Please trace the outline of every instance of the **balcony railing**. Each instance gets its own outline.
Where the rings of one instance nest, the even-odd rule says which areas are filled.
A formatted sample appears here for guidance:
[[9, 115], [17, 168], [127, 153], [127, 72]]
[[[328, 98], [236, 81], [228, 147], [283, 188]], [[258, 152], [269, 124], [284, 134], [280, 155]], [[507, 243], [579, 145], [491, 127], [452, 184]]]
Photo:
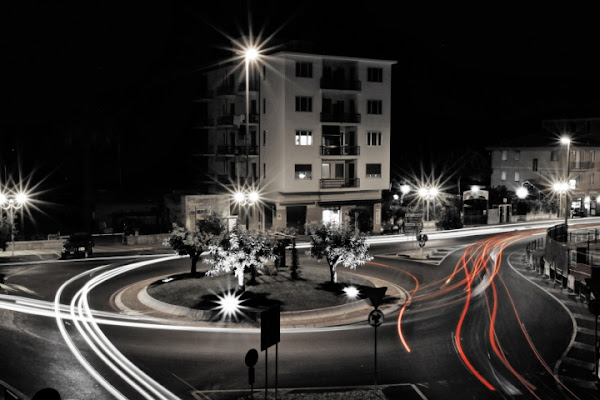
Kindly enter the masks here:
[[347, 80], [335, 79], [321, 78], [320, 85], [321, 89], [331, 89], [344, 90], [348, 90], [361, 91], [361, 80]]
[[585, 162], [570, 162], [569, 164], [569, 168], [570, 170], [587, 169], [594, 169], [595, 167], [595, 162], [593, 161], [589, 161]]
[[323, 111], [320, 115], [321, 122], [329, 122], [352, 123], [361, 123], [361, 113], [323, 113]]
[[320, 151], [321, 155], [338, 155], [342, 156], [347, 155], [360, 155], [360, 146], [350, 146], [344, 145], [346, 146], [320, 146]]
[[360, 179], [356, 178], [348, 179], [342, 178], [340, 179], [320, 179], [320, 187], [323, 189], [329, 189], [350, 188], [356, 188], [360, 187]]

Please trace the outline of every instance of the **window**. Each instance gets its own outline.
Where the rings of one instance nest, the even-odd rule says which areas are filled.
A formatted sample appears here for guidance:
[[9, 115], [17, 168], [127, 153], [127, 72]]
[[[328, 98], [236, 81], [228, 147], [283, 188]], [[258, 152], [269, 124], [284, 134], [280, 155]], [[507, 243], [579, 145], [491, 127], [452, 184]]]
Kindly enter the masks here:
[[501, 181], [504, 181], [502, 182], [506, 181], [506, 173], [507, 172], [503, 171], [501, 173]]
[[595, 183], [595, 178], [594, 173], [591, 173], [590, 176], [590, 184], [592, 187]]
[[551, 161], [558, 161], [558, 151], [556, 150], [552, 150], [551, 153]]
[[375, 177], [380, 178], [381, 176], [381, 164], [366, 164], [366, 176], [369, 177]]
[[595, 162], [595, 152], [596, 151], [592, 150], [590, 152], [590, 160], [591, 162]]
[[266, 163], [263, 163], [263, 179], [266, 178]]
[[264, 130], [263, 133], [263, 146], [267, 145], [266, 144], [267, 130]]
[[267, 113], [266, 112], [266, 99], [263, 98], [263, 114]]
[[368, 100], [367, 103], [367, 113], [370, 114], [377, 115], [381, 115], [382, 113], [382, 101], [380, 100]]
[[516, 150], [514, 155], [514, 159], [515, 161], [519, 161], [520, 159], [520, 151], [518, 150]]
[[312, 144], [312, 132], [310, 131], [304, 131], [300, 130], [295, 132], [295, 145], [304, 146], [311, 146]]
[[312, 78], [313, 76], [312, 63], [308, 62], [296, 62], [296, 77]]
[[381, 146], [381, 132], [367, 132], [367, 146]]
[[300, 180], [308, 180], [312, 179], [312, 165], [310, 164], [296, 164], [295, 167], [295, 179]]
[[370, 82], [382, 82], [383, 80], [383, 70], [384, 69], [380, 68], [371, 67], [367, 69], [367, 80]]
[[296, 111], [299, 112], [312, 112], [312, 97], [308, 97], [298, 96], [296, 98]]
[[537, 170], [538, 172], [538, 161], [537, 159], [533, 159], [532, 167], [532, 171], [536, 172]]
[[521, 181], [520, 180], [520, 173], [517, 171], [515, 171], [514, 177], [514, 181], [517, 182]]
[[507, 152], [506, 150], [502, 150], [501, 155], [501, 159], [502, 161], [506, 161], [508, 159]]

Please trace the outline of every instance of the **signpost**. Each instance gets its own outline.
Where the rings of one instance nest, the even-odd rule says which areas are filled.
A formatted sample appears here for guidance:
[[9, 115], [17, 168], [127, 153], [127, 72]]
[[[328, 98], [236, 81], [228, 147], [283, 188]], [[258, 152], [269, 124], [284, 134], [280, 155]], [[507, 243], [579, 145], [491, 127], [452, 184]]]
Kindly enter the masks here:
[[374, 371], [375, 391], [377, 391], [377, 327], [381, 325], [384, 319], [384, 315], [382, 311], [377, 308], [382, 303], [387, 287], [381, 287], [379, 288], [371, 288], [367, 289], [366, 293], [368, 296], [370, 301], [374, 308], [370, 313], [368, 317], [368, 323], [375, 328], [374, 333]]
[[256, 349], [252, 349], [247, 352], [245, 359], [245, 363], [249, 369], [248, 370], [248, 381], [251, 388], [251, 400], [254, 399], [253, 394], [253, 386], [255, 382], [255, 371], [254, 367], [258, 359], [258, 353]]
[[278, 366], [278, 344], [280, 340], [280, 311], [279, 306], [275, 306], [260, 313], [261, 325], [261, 351], [265, 350], [265, 399], [267, 399], [268, 389], [268, 347], [274, 345], [276, 346], [275, 367], [275, 398], [277, 398], [278, 380], [277, 382]]

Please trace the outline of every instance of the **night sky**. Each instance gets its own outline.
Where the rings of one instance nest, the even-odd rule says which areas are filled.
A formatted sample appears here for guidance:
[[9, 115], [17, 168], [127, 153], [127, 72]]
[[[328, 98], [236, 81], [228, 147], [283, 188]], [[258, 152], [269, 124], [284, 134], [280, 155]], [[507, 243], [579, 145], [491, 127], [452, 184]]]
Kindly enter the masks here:
[[[540, 121], [545, 118], [597, 117], [599, 108], [598, 39], [593, 10], [513, 8], [507, 4], [476, 8], [456, 5], [442, 9], [433, 4], [408, 7], [399, 2], [311, 1], [223, 1], [213, 2], [96, 2], [92, 5], [75, 2], [27, 3], [15, 2], [5, 6], [1, 26], [2, 76], [0, 122], [2, 177], [13, 174], [17, 157], [23, 166], [23, 173], [51, 174], [59, 182], [73, 178], [55, 171], [65, 157], [60, 137], [66, 132], [80, 136], [91, 135], [100, 146], [104, 137], [118, 137], [122, 144], [120, 155], [125, 169], [119, 173], [111, 170], [112, 158], [92, 160], [107, 169], [103, 184], [116, 180], [131, 189], [153, 187], [156, 191], [169, 190], [183, 184], [181, 155], [187, 147], [195, 70], [227, 56], [228, 35], [235, 38], [247, 32], [250, 19], [254, 35], [314, 41], [341, 55], [397, 60], [393, 70], [392, 151], [400, 169], [454, 157], [469, 148], [479, 149], [526, 135], [540, 133]], [[135, 166], [143, 166], [143, 175], [133, 171]]]

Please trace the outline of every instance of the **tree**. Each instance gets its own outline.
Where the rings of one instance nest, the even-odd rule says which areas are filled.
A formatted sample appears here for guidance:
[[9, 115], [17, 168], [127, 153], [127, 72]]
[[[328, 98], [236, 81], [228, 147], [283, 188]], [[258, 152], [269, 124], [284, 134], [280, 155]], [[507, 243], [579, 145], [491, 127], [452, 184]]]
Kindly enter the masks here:
[[445, 230], [458, 229], [463, 227], [460, 214], [458, 207], [453, 203], [449, 203], [442, 209], [440, 218], [438, 222], [435, 223], [437, 227]]
[[210, 246], [222, 240], [222, 233], [226, 230], [222, 219], [219, 214], [214, 211], [210, 211], [203, 220], [196, 221], [196, 231], [190, 231], [184, 227], [181, 227], [174, 223], [171, 235], [163, 240], [163, 245], [170, 247], [180, 255], [188, 255], [191, 260], [191, 275], [197, 275], [197, 262], [203, 252], [208, 251]]
[[233, 271], [238, 280], [238, 291], [245, 291], [245, 272], [251, 272], [251, 283], [255, 284], [256, 272], [264, 267], [264, 261], [274, 259], [274, 255], [272, 249], [272, 241], [268, 236], [259, 232], [255, 232], [241, 229], [237, 227], [232, 231], [228, 235], [219, 245], [211, 245], [209, 249], [212, 258], [205, 261], [212, 266], [207, 273], [208, 276], [215, 276], [225, 273], [229, 273]]
[[325, 257], [329, 267], [331, 283], [337, 283], [337, 266], [341, 264], [345, 267], [355, 270], [357, 266], [362, 265], [366, 262], [372, 260], [373, 256], [368, 253], [369, 245], [366, 241], [366, 236], [347, 229], [336, 227], [330, 224], [321, 225], [309, 224], [306, 229], [311, 238], [311, 247], [307, 254], [319, 261]]

